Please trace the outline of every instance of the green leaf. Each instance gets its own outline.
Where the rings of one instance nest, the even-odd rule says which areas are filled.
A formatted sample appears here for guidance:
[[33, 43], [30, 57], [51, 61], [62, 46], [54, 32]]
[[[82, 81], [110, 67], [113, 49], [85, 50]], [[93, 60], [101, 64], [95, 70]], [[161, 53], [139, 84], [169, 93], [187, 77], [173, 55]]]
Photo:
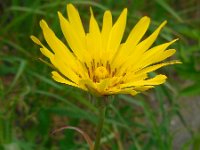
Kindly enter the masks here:
[[167, 1], [161, 0], [156, 0], [156, 2], [168, 12], [175, 18], [180, 22], [183, 22], [182, 18], [178, 15], [180, 14], [177, 14], [177, 12], [173, 10], [173, 8], [169, 6], [166, 2]]
[[189, 86], [181, 91], [180, 94], [180, 96], [195, 96], [200, 94], [200, 84], [196, 83], [197, 84], [194, 84], [190, 86]]

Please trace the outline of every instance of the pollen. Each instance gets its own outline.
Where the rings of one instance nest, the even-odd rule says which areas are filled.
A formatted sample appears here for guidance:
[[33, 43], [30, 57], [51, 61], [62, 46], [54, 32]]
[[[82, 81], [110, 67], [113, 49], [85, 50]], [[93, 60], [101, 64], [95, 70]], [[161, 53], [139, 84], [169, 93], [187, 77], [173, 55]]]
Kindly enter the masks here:
[[99, 66], [101, 67], [97, 67], [95, 70], [94, 74], [96, 78], [96, 79], [100, 80], [101, 79], [105, 79], [108, 75], [109, 74], [107, 70], [104, 66]]

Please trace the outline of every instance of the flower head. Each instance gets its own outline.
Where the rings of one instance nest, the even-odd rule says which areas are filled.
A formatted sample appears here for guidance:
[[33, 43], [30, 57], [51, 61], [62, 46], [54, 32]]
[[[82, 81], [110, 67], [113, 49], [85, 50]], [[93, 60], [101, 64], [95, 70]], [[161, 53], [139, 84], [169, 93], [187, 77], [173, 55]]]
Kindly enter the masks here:
[[125, 42], [121, 43], [126, 24], [127, 13], [127, 9], [124, 9], [114, 24], [112, 21], [112, 16], [110, 11], [105, 11], [103, 18], [102, 28], [100, 28], [93, 14], [92, 9], [90, 9], [91, 13], [89, 24], [89, 31], [85, 32], [83, 25], [78, 12], [72, 4], [68, 4], [67, 7], [68, 20], [59, 12], [58, 13], [61, 29], [68, 44], [68, 46], [66, 45], [57, 37], [44, 20], [39, 21], [45, 39], [49, 47], [49, 49], [38, 40], [35, 36], [31, 36], [31, 39], [37, 44], [41, 46], [40, 50], [50, 61], [56, 69], [52, 73], [52, 77], [55, 81], [83, 89], [83, 90], [88, 91], [100, 96], [123, 93], [124, 94], [130, 94], [134, 95], [142, 91], [152, 88], [157, 85], [164, 83], [166, 79], [166, 75], [159, 74], [152, 78], [149, 77], [149, 73], [167, 65], [178, 63], [180, 61], [175, 61], [161, 62], [171, 56], [175, 53], [176, 49], [166, 49], [177, 40], [175, 40], [153, 47], [151, 47], [158, 35], [160, 31], [166, 23], [165, 21], [149, 36], [143, 40], [142, 39], [150, 24], [150, 18], [146, 16], [140, 19], [136, 25], [132, 29]]

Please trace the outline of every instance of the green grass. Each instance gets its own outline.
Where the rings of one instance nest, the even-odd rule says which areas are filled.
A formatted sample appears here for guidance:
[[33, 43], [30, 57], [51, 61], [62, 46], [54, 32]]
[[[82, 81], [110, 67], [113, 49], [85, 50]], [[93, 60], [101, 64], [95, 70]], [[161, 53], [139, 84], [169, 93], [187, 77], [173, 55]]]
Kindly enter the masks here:
[[[169, 77], [167, 83], [152, 90], [134, 97], [126, 95], [119, 95], [111, 98], [112, 103], [108, 107], [102, 140], [103, 142], [103, 149], [122, 150], [173, 150], [174, 133], [170, 130], [172, 118], [178, 117], [187, 130], [191, 135], [191, 139], [181, 145], [182, 149], [186, 150], [192, 146], [194, 150], [200, 150], [200, 139], [199, 133], [193, 133], [192, 129], [185, 120], [180, 111], [180, 99], [183, 97], [198, 96], [200, 92], [200, 52], [200, 32], [199, 28], [200, 24], [199, 16], [200, 14], [197, 0], [185, 1], [187, 0], [180, 1], [178, 6], [176, 0], [157, 0], [153, 1], [141, 0], [126, 1], [122, 0], [110, 1], [112, 0], [83, 1], [79, 0], [67, 1], [59, 0], [55, 1], [39, 0], [29, 1], [9, 0], [0, 3], [1, 7], [0, 32], [0, 150], [67, 150], [88, 149], [87, 145], [80, 135], [71, 130], [53, 135], [50, 134], [53, 130], [65, 125], [77, 126], [85, 131], [94, 139], [95, 131], [95, 127], [97, 123], [97, 111], [91, 96], [75, 88], [59, 84], [53, 81], [50, 76], [51, 68], [41, 62], [38, 58], [44, 59], [38, 49], [29, 38], [30, 35], [36, 35], [42, 39], [41, 30], [39, 27], [39, 20], [45, 19], [57, 34], [61, 38], [62, 38], [57, 15], [57, 11], [61, 11], [64, 15], [66, 3], [72, 2], [80, 11], [81, 16], [87, 26], [89, 15], [89, 6], [92, 6], [95, 13], [95, 17], [101, 22], [103, 12], [107, 9], [112, 10], [115, 20], [124, 7], [128, 7], [128, 20], [126, 33], [128, 33], [141, 16], [146, 15], [152, 17], [152, 22], [149, 33], [159, 24], [164, 20], [168, 20], [168, 24], [159, 37], [156, 44], [165, 42], [178, 37], [179, 41], [172, 45], [177, 49], [176, 57], [184, 63], [181, 65], [171, 66], [159, 71], [165, 72]], [[121, 135], [117, 138], [115, 134]]]

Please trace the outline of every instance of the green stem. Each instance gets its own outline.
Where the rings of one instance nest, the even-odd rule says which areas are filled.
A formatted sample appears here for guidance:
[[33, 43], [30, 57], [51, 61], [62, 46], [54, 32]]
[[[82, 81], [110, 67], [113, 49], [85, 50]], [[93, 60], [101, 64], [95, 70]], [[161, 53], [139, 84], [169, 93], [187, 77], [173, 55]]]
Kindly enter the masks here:
[[97, 106], [99, 111], [99, 117], [97, 129], [97, 132], [95, 141], [94, 150], [99, 150], [100, 148], [100, 143], [102, 131], [105, 117], [105, 112], [106, 108], [105, 106], [105, 102], [107, 98], [108, 97], [104, 97], [104, 99], [100, 99], [96, 100], [99, 102], [97, 104], [99, 105]]

